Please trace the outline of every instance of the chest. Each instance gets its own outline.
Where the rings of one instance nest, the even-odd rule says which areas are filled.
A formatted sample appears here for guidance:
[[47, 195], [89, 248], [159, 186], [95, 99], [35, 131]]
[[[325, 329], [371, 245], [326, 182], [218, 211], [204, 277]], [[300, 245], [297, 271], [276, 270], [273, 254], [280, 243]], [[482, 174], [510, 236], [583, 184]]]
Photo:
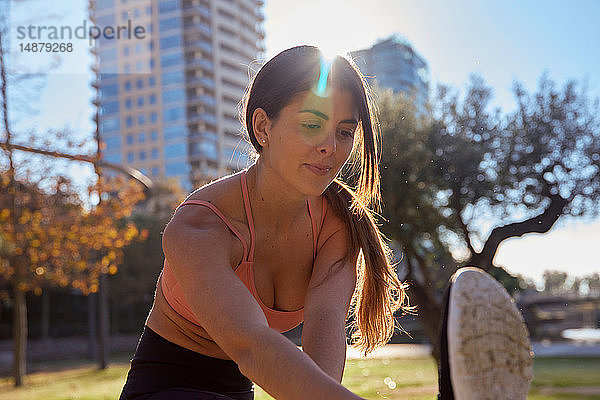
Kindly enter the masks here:
[[253, 267], [254, 283], [259, 297], [266, 306], [277, 310], [290, 311], [297, 310], [303, 307], [306, 293], [312, 273], [313, 263], [313, 244], [312, 231], [306, 234], [283, 236], [265, 242], [261, 245], [257, 244]]

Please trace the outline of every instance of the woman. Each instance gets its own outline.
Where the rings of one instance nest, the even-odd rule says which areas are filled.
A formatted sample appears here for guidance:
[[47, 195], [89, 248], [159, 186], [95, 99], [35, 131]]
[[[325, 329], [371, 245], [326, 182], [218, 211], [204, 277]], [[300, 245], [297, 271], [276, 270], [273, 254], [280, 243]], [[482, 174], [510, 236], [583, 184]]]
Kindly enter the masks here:
[[[387, 342], [394, 331], [394, 311], [408, 308], [404, 285], [398, 279], [389, 258], [391, 254], [375, 224], [370, 207], [379, 207], [378, 135], [374, 127], [373, 109], [363, 77], [349, 61], [339, 55], [330, 63], [324, 62], [317, 47], [301, 46], [283, 51], [264, 65], [252, 81], [244, 102], [245, 128], [258, 157], [248, 169], [199, 188], [180, 205], [163, 233], [165, 264], [157, 285], [154, 303], [132, 362], [121, 399], [253, 399], [253, 381], [277, 399], [359, 399], [340, 384], [345, 362], [346, 341], [345, 322], [352, 303], [355, 344], [366, 353]], [[302, 352], [280, 333], [291, 329], [303, 321]], [[336, 177], [344, 167], [354, 167], [356, 192]]]

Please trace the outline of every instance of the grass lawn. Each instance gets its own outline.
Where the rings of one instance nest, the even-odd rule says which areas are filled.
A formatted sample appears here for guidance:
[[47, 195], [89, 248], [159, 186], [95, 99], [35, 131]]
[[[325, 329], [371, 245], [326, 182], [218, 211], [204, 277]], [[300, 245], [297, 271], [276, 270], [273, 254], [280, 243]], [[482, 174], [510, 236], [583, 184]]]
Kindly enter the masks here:
[[[121, 358], [111, 363], [109, 368], [103, 371], [96, 370], [95, 365], [90, 363], [84, 364], [75, 361], [42, 365], [37, 365], [38, 372], [32, 373], [25, 378], [25, 388], [13, 389], [12, 378], [0, 378], [0, 400], [48, 400], [79, 399], [83, 400], [116, 399], [123, 385], [129, 366], [126, 359]], [[433, 360], [429, 358], [419, 359], [394, 359], [383, 359], [348, 360], [346, 368], [343, 384], [358, 395], [371, 399], [402, 399], [409, 400], [434, 399], [437, 392], [437, 373]], [[533, 400], [556, 400], [560, 399], [581, 400], [600, 399], [600, 358], [540, 358], [535, 360], [534, 367], [535, 376], [529, 398]], [[257, 387], [256, 400], [272, 399]]]

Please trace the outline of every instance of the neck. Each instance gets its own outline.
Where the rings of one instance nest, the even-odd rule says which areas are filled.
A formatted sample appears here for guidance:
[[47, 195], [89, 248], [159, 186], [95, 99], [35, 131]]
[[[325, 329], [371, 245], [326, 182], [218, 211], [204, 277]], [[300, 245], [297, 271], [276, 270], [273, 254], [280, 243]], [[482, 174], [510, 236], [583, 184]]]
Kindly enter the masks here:
[[306, 212], [306, 202], [308, 197], [294, 188], [272, 169], [259, 159], [256, 163], [249, 168], [247, 174], [248, 191], [253, 213], [254, 220], [261, 226], [272, 229], [289, 229], [294, 220]]

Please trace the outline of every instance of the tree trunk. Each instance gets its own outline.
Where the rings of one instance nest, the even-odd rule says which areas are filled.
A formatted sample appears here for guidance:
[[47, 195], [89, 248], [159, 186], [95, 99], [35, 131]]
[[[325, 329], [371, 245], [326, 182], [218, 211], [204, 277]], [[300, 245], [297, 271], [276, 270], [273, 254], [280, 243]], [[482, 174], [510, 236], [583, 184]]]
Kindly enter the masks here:
[[100, 274], [99, 295], [99, 349], [99, 369], [106, 369], [108, 365], [109, 352], [109, 326], [108, 293], [106, 274]]
[[439, 331], [441, 319], [441, 305], [435, 301], [431, 301], [431, 297], [427, 289], [423, 287], [417, 282], [412, 282], [409, 291], [409, 296], [414, 296], [415, 302], [418, 306], [418, 317], [424, 330], [430, 341], [432, 348], [432, 355], [439, 365], [440, 360], [440, 348]]
[[49, 341], [50, 337], [49, 332], [49, 317], [50, 297], [49, 288], [44, 288], [42, 294], [42, 307], [41, 322], [42, 340], [45, 342]]
[[432, 354], [439, 366], [440, 358], [440, 352], [439, 329], [441, 325], [441, 305], [436, 299], [433, 291], [432, 286], [423, 286], [415, 277], [414, 270], [415, 266], [411, 260], [411, 256], [409, 254], [406, 258], [409, 273], [408, 276], [410, 280], [408, 297], [416, 300], [410, 302], [417, 305], [417, 315], [422, 326], [431, 343], [432, 349]]
[[14, 301], [13, 310], [13, 341], [14, 345], [13, 362], [13, 374], [15, 381], [15, 386], [19, 387], [23, 386], [23, 380], [26, 373], [26, 363], [27, 331], [27, 310], [25, 292], [20, 288], [18, 283], [15, 283], [13, 290]]
[[110, 325], [109, 334], [112, 335], [117, 335], [119, 332], [120, 327], [119, 326], [119, 311], [118, 304], [114, 301], [109, 301], [111, 300], [108, 301], [110, 312], [110, 321], [111, 321]]
[[89, 356], [90, 360], [95, 360], [97, 356], [97, 325], [96, 320], [97, 316], [96, 309], [96, 301], [97, 293], [90, 293], [88, 296], [88, 334], [89, 338], [88, 340]]

